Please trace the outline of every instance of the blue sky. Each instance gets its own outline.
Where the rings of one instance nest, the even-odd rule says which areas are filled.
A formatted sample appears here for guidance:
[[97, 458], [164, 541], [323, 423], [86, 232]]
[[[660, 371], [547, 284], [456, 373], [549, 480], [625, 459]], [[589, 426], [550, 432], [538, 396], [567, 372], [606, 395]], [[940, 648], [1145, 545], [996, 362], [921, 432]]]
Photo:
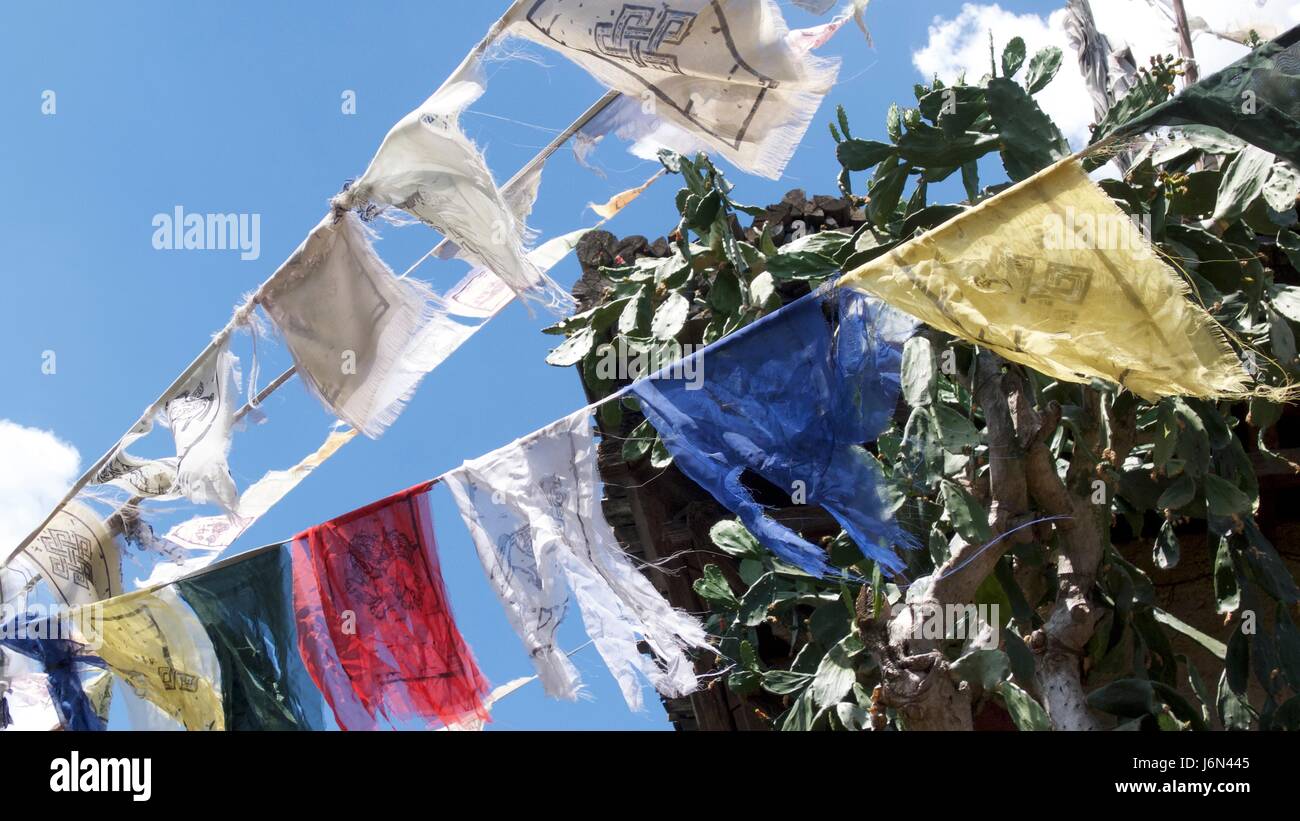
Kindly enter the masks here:
[[[237, 301], [269, 275], [318, 221], [344, 180], [360, 175], [388, 128], [431, 93], [506, 6], [505, 2], [423, 2], [283, 4], [271, 3], [8, 3], [0, 13], [0, 179], [0, 275], [4, 288], [0, 343], [0, 419], [51, 432], [79, 450], [83, 469], [108, 447], [224, 324]], [[514, 304], [425, 381], [403, 417], [378, 442], [358, 438], [245, 535], [236, 552], [285, 537], [486, 453], [583, 405], [577, 374], [543, 363], [554, 339], [538, 332], [547, 322]], [[838, 170], [826, 125], [839, 102], [849, 110], [857, 135], [881, 138], [887, 105], [912, 102], [912, 85], [923, 78], [911, 59], [929, 40], [931, 19], [961, 14], [957, 0], [877, 0], [868, 13], [876, 48], [847, 26], [822, 52], [844, 58], [840, 78], [782, 181], [769, 181], [730, 171], [740, 200], [758, 204], [776, 202], [790, 188], [833, 194]], [[595, 82], [556, 54], [542, 53], [543, 63], [515, 61], [493, 64], [488, 94], [462, 119], [465, 130], [484, 147], [496, 177], [503, 181], [603, 91]], [[494, 683], [532, 673], [529, 662], [490, 590], [448, 493], [438, 488], [433, 495], [442, 567], [461, 628]], [[666, 729], [667, 721], [647, 690], [647, 711], [630, 714], [596, 654], [589, 648], [576, 656], [592, 697], [574, 704], [548, 701], [534, 683], [498, 706], [495, 726], [510, 729], [557, 728]], [[602, 180], [561, 152], [549, 167], [531, 225], [547, 238], [595, 221], [585, 206], [640, 183], [655, 170], [609, 139], [596, 155], [609, 174]], [[294, 382], [267, 403], [268, 423], [237, 434], [230, 464], [242, 488], [273, 468], [286, 468], [320, 444], [332, 419]], [[261, 219], [261, 258], [244, 262], [237, 252], [154, 250], [152, 218], [179, 205], [188, 211], [256, 213]], [[660, 236], [673, 227], [675, 179], [659, 182], [610, 227], [615, 233]], [[377, 249], [393, 269], [403, 271], [437, 241], [428, 228], [384, 228]], [[466, 266], [449, 262], [425, 265], [415, 274], [442, 289], [458, 281]], [[20, 483], [50, 465], [22, 463], [0, 449], [0, 466]], [[1009, 0], [1002, 10], [1046, 16], [1060, 3]], [[264, 381], [288, 364], [284, 352], [263, 346]], [[562, 644], [575, 648], [587, 641], [577, 618], [570, 618]], [[571, 258], [553, 273], [567, 287], [580, 273]], [[55, 91], [57, 114], [41, 114], [43, 91]], [[356, 92], [356, 115], [341, 113], [343, 91]], [[43, 351], [57, 354], [56, 374], [41, 373]], [[815, 19], [784, 4], [793, 26]], [[248, 370], [247, 339], [238, 349]]]

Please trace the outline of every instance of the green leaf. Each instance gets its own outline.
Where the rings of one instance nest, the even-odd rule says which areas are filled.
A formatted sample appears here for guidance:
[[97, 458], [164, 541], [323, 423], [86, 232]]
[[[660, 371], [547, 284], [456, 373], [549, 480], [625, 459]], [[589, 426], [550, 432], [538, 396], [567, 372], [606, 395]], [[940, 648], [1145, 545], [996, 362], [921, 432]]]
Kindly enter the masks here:
[[1035, 677], [1036, 666], [1034, 656], [1020, 635], [1008, 627], [1003, 629], [1002, 636], [1013, 674], [1017, 680], [1023, 683], [1028, 683], [1033, 681]]
[[1175, 480], [1160, 496], [1156, 504], [1156, 508], [1161, 511], [1169, 510], [1176, 511], [1188, 505], [1195, 499], [1197, 489], [1195, 480], [1189, 475], [1184, 473]]
[[972, 422], [957, 411], [945, 405], [936, 405], [933, 409], [941, 447], [950, 453], [959, 454], [980, 445], [982, 440], [981, 435]]
[[1093, 709], [1124, 718], [1138, 718], [1149, 715], [1157, 715], [1162, 711], [1150, 680], [1129, 678], [1112, 682], [1090, 693], [1087, 698], [1088, 705]]
[[[1270, 292], [1270, 300], [1274, 309], [1291, 321], [1300, 323], [1300, 287], [1279, 284], [1273, 286]], [[1297, 244], [1295, 252], [1300, 255], [1300, 238], [1293, 234]], [[1280, 233], [1278, 243], [1282, 247], [1283, 239]]]
[[998, 686], [998, 690], [1015, 724], [1020, 731], [1051, 731], [1052, 724], [1045, 710], [1024, 690], [1010, 681], [1004, 681]]
[[[1278, 233], [1277, 242], [1278, 246], [1284, 251], [1293, 268], [1300, 270], [1300, 235], [1288, 230], [1284, 230]], [[1278, 295], [1274, 293], [1274, 304], [1277, 309], [1285, 314], [1294, 321], [1300, 322], [1300, 288], [1293, 286], [1275, 286], [1291, 295], [1286, 299], [1291, 309], [1278, 305]]]
[[633, 298], [628, 301], [620, 315], [618, 323], [619, 332], [624, 335], [645, 336], [648, 332], [653, 316], [653, 306], [650, 294], [653, 289], [649, 286], [644, 286]]
[[1049, 166], [1070, 153], [1068, 144], [1059, 130], [1024, 89], [1013, 81], [1005, 78], [995, 78], [990, 81], [986, 93], [990, 113], [1002, 140], [1002, 155], [1005, 168], [1012, 180], [1018, 182]]
[[691, 303], [680, 293], [672, 292], [664, 301], [655, 312], [651, 327], [651, 333], [655, 338], [664, 340], [675, 339], [685, 324]]
[[1276, 549], [1260, 530], [1253, 519], [1247, 517], [1243, 528], [1249, 547], [1242, 553], [1251, 570], [1256, 582], [1272, 597], [1286, 604], [1294, 604], [1300, 601], [1300, 591], [1288, 567]]
[[972, 205], [979, 200], [980, 190], [980, 184], [978, 164], [973, 161], [962, 166], [962, 177], [963, 185], [969, 201]]
[[893, 103], [887, 113], [886, 128], [887, 133], [891, 140], [896, 143], [901, 137], [902, 133], [902, 111], [898, 105]]
[[1208, 505], [1210, 515], [1225, 518], [1236, 516], [1245, 516], [1251, 514], [1253, 507], [1253, 500], [1233, 484], [1218, 476], [1208, 473], [1204, 478], [1204, 490]]
[[869, 720], [869, 714], [867, 710], [859, 705], [848, 702], [843, 702], [836, 705], [836, 713], [837, 717], [847, 730], [856, 731], [861, 731], [865, 729]]
[[1187, 624], [1171, 614], [1159, 608], [1153, 608], [1153, 615], [1157, 621], [1183, 634], [1197, 643], [1220, 659], [1226, 658], [1226, 645], [1223, 643]]
[[739, 558], [763, 559], [767, 553], [758, 541], [744, 526], [740, 520], [721, 520], [710, 529], [709, 536], [714, 545], [729, 555]]
[[941, 173], [936, 173], [933, 182], [945, 177], [961, 165], [972, 162], [998, 149], [1000, 141], [997, 135], [971, 131], [951, 135], [942, 129], [922, 124], [916, 128], [908, 131], [898, 142], [897, 149], [900, 157], [912, 165], [930, 169], [946, 169]]
[[874, 224], [885, 225], [892, 221], [910, 171], [910, 165], [901, 162], [896, 154], [880, 164], [872, 180], [869, 191], [868, 214]]
[[984, 690], [992, 691], [1011, 675], [1010, 660], [1005, 652], [998, 650], [987, 649], [971, 651], [953, 663], [950, 670], [957, 680], [977, 684]]
[[938, 369], [930, 340], [922, 336], [914, 336], [906, 341], [904, 348], [901, 369], [902, 394], [908, 405], [914, 408], [931, 406], [937, 399]]
[[1181, 549], [1171, 520], [1166, 520], [1163, 524], [1156, 541], [1153, 559], [1155, 563], [1160, 569], [1167, 570], [1176, 567], [1181, 557]]
[[945, 480], [942, 484], [942, 496], [945, 507], [955, 529], [969, 544], [982, 545], [992, 540], [992, 534], [988, 521], [988, 512], [965, 489], [953, 482]]
[[837, 118], [840, 129], [846, 139], [852, 139], [847, 113], [843, 105], [837, 105]]
[[733, 611], [739, 608], [740, 604], [718, 566], [710, 564], [705, 567], [702, 578], [696, 579], [693, 584], [694, 591], [703, 599], [723, 611]]
[[775, 279], [770, 271], [766, 271], [754, 278], [749, 284], [751, 303], [768, 310], [774, 310], [780, 307], [779, 296], [776, 291]]
[[1230, 730], [1249, 730], [1256, 715], [1245, 697], [1234, 693], [1227, 683], [1227, 675], [1226, 670], [1220, 677], [1217, 703], [1219, 715], [1225, 729]]
[[638, 462], [648, 454], [657, 437], [657, 435], [649, 421], [643, 421], [631, 433], [623, 445], [621, 455], [623, 460], [630, 464]]
[[1274, 165], [1270, 176], [1263, 190], [1262, 194], [1269, 207], [1275, 211], [1285, 212], [1295, 208], [1297, 196], [1300, 196], [1300, 172], [1288, 164], [1280, 162]]
[[1214, 587], [1219, 614], [1234, 612], [1240, 607], [1240, 589], [1230, 541], [1226, 536], [1221, 539], [1216, 555], [1214, 567]]
[[708, 301], [711, 307], [723, 315], [733, 315], [738, 313], [742, 304], [741, 284], [735, 273], [724, 268], [717, 271], [708, 295]]
[[810, 688], [803, 692], [786, 714], [780, 726], [781, 732], [789, 732], [808, 731], [812, 730], [819, 715]]
[[751, 695], [759, 690], [762, 682], [762, 673], [746, 670], [740, 670], [731, 673], [727, 679], [728, 688], [739, 695]]
[[849, 694], [856, 679], [856, 670], [852, 658], [863, 651], [862, 642], [856, 636], [850, 635], [830, 649], [819, 665], [810, 689], [813, 699], [818, 706], [828, 707], [840, 702]]
[[661, 438], [656, 438], [651, 448], [650, 455], [650, 464], [653, 469], [658, 470], [663, 470], [669, 467], [673, 462], [673, 456], [664, 443]]
[[1056, 47], [1048, 47], [1036, 53], [1031, 60], [1026, 83], [1028, 91], [1032, 94], [1039, 92], [1051, 82], [1058, 72], [1062, 62], [1062, 50]]
[[776, 695], [789, 695], [804, 689], [814, 678], [813, 674], [774, 670], [763, 672], [762, 683], [763, 689]]
[[1227, 645], [1227, 650], [1225, 656], [1225, 668], [1226, 682], [1232, 692], [1246, 698], [1249, 681], [1250, 666], [1249, 661], [1250, 650], [1248, 640], [1243, 630], [1243, 622], [1239, 621], [1236, 628]]
[[777, 592], [777, 576], [772, 573], [767, 573], [758, 580], [744, 595], [740, 601], [738, 618], [741, 624], [747, 627], [755, 627], [761, 624], [767, 619], [770, 608], [775, 601]]
[[894, 153], [895, 149], [891, 144], [871, 140], [849, 139], [837, 144], [836, 155], [842, 166], [851, 171], [865, 171], [877, 165]]
[[596, 343], [596, 333], [590, 326], [580, 330], [555, 349], [547, 356], [546, 361], [550, 365], [558, 367], [567, 367], [575, 365], [590, 353]]
[[1213, 220], [1229, 222], [1238, 219], [1262, 192], [1272, 173], [1274, 158], [1272, 154], [1254, 146], [1247, 146], [1235, 159], [1221, 178]]
[[1023, 64], [1026, 56], [1026, 46], [1024, 40], [1018, 36], [1012, 38], [1004, 49], [1001, 59], [1003, 74], [1004, 78], [1011, 78], [1019, 71]]
[[841, 266], [832, 259], [812, 252], [779, 254], [768, 260], [767, 269], [774, 279], [782, 281], [818, 279], [830, 276], [838, 272]]

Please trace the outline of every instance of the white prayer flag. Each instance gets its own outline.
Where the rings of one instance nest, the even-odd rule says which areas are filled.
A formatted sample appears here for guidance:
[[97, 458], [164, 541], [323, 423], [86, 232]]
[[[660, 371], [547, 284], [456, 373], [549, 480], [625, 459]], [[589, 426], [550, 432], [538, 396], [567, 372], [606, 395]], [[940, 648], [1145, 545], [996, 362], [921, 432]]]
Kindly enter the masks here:
[[[445, 478], [472, 536], [481, 561], [514, 629], [524, 641], [549, 696], [576, 699], [580, 677], [567, 656], [556, 644], [556, 631], [567, 610], [570, 595], [575, 599], [588, 632], [632, 710], [641, 709], [640, 673], [666, 696], [677, 697], [695, 691], [698, 683], [687, 648], [709, 648], [703, 626], [689, 614], [673, 609], [623, 551], [601, 511], [595, 447], [588, 413], [581, 412], [486, 456], [468, 462]], [[638, 640], [645, 640], [656, 656], [654, 660], [637, 651]]]
[[159, 555], [164, 559], [154, 566], [148, 579], [136, 579], [136, 588], [149, 588], [169, 583], [207, 567], [314, 471], [357, 435], [356, 430], [332, 431], [317, 450], [287, 470], [271, 470], [244, 491], [232, 515], [197, 517], [177, 525], [161, 538], [154, 537], [152, 530], [137, 519], [133, 523], [135, 531], [129, 535], [143, 548]]
[[625, 121], [636, 118], [632, 106], [640, 106], [641, 115], [669, 123], [705, 144], [745, 171], [774, 179], [779, 178], [838, 74], [839, 60], [816, 57], [799, 48], [774, 0], [674, 0], [656, 5], [606, 0], [518, 0], [507, 14], [509, 33], [561, 52], [606, 85], [627, 95], [618, 116]]
[[332, 413], [370, 438], [377, 438], [397, 417], [423, 377], [455, 349], [472, 330], [449, 319], [435, 304], [435, 296], [426, 284], [410, 279], [398, 279], [371, 247], [367, 230], [355, 214], [343, 213], [323, 219], [258, 296], [258, 300], [284, 338], [304, 383]]
[[15, 559], [14, 563], [20, 572], [39, 574], [62, 605], [74, 606], [103, 600], [122, 594], [120, 551], [112, 530], [93, 509], [75, 500], [63, 506], [51, 521]]
[[369, 203], [400, 208], [436, 229], [455, 245], [461, 257], [472, 264], [492, 271], [520, 296], [559, 311], [572, 306], [572, 298], [527, 259], [525, 218], [530, 211], [540, 179], [541, 168], [507, 198], [497, 187], [481, 153], [460, 129], [459, 114], [485, 92], [486, 82], [477, 56], [472, 55], [446, 83], [417, 109], [406, 116], [389, 132], [364, 174], [334, 202], [340, 208], [364, 207]]
[[235, 410], [235, 400], [239, 392], [238, 360], [225, 343], [210, 352], [190, 379], [165, 400], [157, 418], [160, 423], [171, 430], [178, 450], [174, 491], [197, 504], [215, 504], [230, 512], [237, 502], [238, 493], [227, 463]]
[[174, 457], [151, 459], [135, 457], [125, 451], [124, 444], [108, 461], [95, 476], [92, 483], [112, 486], [127, 491], [133, 496], [158, 499], [176, 498], [174, 492], [178, 460]]

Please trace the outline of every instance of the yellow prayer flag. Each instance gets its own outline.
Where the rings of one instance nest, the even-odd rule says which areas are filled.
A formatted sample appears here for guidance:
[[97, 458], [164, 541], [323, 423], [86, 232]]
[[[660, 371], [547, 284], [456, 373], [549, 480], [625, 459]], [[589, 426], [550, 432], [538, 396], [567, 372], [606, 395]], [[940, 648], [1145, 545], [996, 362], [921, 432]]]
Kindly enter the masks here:
[[1189, 286], [1159, 256], [1138, 225], [1088, 178], [1078, 161], [1067, 158], [929, 232], [846, 274], [840, 284], [869, 292], [930, 325], [1063, 381], [1085, 383], [1095, 378], [1119, 384], [1148, 400], [1167, 395], [1234, 396], [1246, 391], [1246, 374], [1208, 313], [1188, 299]]
[[94, 652], [139, 696], [151, 702], [190, 730], [224, 730], [224, 714], [221, 696], [220, 666], [209, 637], [193, 612], [170, 586], [151, 591], [141, 591], [105, 601], [91, 606], [101, 609], [102, 617], [97, 624], [98, 636], [86, 637], [101, 644]]

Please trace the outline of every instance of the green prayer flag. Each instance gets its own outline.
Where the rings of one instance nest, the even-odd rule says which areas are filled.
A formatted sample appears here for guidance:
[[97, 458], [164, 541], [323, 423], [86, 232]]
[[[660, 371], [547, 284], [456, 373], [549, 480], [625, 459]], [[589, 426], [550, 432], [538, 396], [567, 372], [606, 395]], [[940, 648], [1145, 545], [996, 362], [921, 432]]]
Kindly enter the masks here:
[[306, 730], [322, 728], [322, 702], [299, 656], [289, 568], [289, 554], [282, 546], [177, 583], [178, 591], [199, 618], [210, 638], [220, 665], [226, 730]]
[[1196, 124], [1212, 126], [1300, 166], [1300, 27], [1296, 27], [1262, 46], [1237, 62], [1185, 89], [1179, 94], [1115, 129], [1110, 136], [1122, 139], [1159, 127]]

